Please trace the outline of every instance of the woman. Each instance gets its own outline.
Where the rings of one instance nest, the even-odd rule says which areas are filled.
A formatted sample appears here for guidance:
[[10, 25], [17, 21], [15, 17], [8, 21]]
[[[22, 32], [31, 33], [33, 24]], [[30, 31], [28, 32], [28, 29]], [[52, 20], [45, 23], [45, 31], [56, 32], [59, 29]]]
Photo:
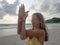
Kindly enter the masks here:
[[45, 40], [46, 42], [48, 40], [48, 36], [45, 25], [44, 19], [42, 15], [43, 14], [38, 13], [34, 13], [32, 16], [32, 21], [31, 19], [32, 23], [32, 27], [33, 25], [32, 29], [30, 29], [26, 30], [25, 27], [25, 22], [28, 15], [28, 11], [26, 12], [25, 13], [25, 8], [23, 4], [21, 4], [21, 7], [19, 9], [19, 13], [18, 17], [19, 15], [18, 20], [18, 30], [17, 31], [20, 36], [21, 39], [24, 40], [28, 38], [28, 45], [43, 45]]

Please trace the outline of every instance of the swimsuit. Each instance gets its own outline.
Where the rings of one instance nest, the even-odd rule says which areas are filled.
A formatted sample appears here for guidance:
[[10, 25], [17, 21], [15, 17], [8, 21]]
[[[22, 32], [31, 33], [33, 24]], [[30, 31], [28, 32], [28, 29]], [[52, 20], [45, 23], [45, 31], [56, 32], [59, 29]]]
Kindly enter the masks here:
[[28, 38], [28, 45], [41, 45], [40, 41], [35, 37], [34, 37], [31, 39]]

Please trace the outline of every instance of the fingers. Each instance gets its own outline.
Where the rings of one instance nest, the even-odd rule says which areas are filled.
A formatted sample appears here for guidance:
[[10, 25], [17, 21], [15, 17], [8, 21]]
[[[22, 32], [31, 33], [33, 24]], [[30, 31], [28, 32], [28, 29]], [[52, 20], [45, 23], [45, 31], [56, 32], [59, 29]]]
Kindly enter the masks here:
[[19, 5], [19, 14], [21, 11], [21, 7]]
[[24, 4], [21, 4], [21, 6], [19, 6], [19, 12], [25, 12], [25, 8]]
[[21, 6], [25, 11], [25, 7], [24, 4], [21, 4]]
[[19, 7], [19, 16], [26, 19], [26, 17], [28, 16], [28, 12], [30, 11], [25, 12], [25, 8], [24, 4], [20, 4], [22, 5]]
[[24, 4], [21, 4], [21, 11], [24, 12], [25, 12], [25, 8]]
[[28, 14], [29, 11], [24, 12], [27, 14]]
[[28, 10], [27, 12], [29, 12]]
[[19, 16], [22, 17], [25, 15], [25, 8], [24, 4], [20, 4], [22, 5], [19, 7]]
[[26, 15], [28, 15], [29, 11], [26, 11]]
[[26, 15], [28, 16], [29, 11], [26, 11]]

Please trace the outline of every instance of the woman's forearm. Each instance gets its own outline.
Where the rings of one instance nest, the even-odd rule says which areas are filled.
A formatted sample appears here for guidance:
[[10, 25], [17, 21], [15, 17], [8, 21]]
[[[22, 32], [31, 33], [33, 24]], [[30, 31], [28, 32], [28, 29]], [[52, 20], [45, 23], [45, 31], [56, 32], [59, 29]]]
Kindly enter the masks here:
[[[18, 20], [18, 33], [20, 34], [20, 38], [23, 39], [27, 38], [26, 37], [25, 25], [25, 21], [28, 15], [27, 14], [25, 11], [25, 7], [24, 4], [21, 4], [21, 7], [19, 7], [19, 13], [18, 17], [19, 15]], [[20, 19], [21, 19], [21, 20], [20, 21]]]
[[35, 36], [40, 37], [44, 35], [44, 31], [42, 30], [35, 30], [33, 31]]
[[18, 18], [18, 22], [17, 29], [17, 33], [20, 34], [22, 26], [22, 19], [19, 13]]
[[37, 37], [40, 37], [44, 35], [44, 32], [39, 30], [26, 30], [28, 38], [29, 37], [35, 37], [33, 36]]
[[27, 36], [26, 35], [25, 23], [25, 21], [23, 19], [22, 25], [21, 34], [20, 32], [20, 37], [22, 40], [26, 39]]

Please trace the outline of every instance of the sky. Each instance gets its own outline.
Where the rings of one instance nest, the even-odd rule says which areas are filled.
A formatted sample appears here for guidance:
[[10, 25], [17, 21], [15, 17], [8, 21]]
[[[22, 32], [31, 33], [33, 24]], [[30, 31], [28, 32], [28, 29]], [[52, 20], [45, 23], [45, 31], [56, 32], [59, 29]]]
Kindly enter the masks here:
[[28, 1], [24, 0], [0, 0], [0, 24], [4, 24], [2, 23], [7, 24], [14, 24], [12, 23], [16, 24], [18, 20], [18, 15], [19, 5], [20, 7], [21, 3], [24, 3], [26, 12], [28, 10], [29, 10], [29, 14], [26, 20], [26, 23], [31, 23], [31, 18], [33, 13], [38, 12], [43, 14], [41, 15], [43, 15], [45, 20], [51, 19], [51, 18], [55, 17], [59, 17], [60, 19], [60, 0], [26, 0]]

